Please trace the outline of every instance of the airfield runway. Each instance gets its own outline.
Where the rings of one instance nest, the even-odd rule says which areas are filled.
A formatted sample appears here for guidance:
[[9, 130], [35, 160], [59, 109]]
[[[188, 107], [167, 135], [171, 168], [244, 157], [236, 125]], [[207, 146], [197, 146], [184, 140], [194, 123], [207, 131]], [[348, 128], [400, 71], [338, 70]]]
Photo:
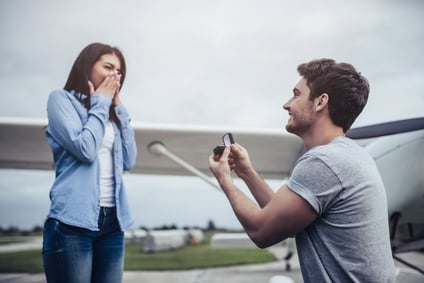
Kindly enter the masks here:
[[[268, 264], [237, 266], [222, 268], [200, 269], [185, 271], [162, 271], [158, 272], [152, 271], [128, 271], [124, 272], [123, 283], [140, 283], [144, 282], [149, 283], [219, 283], [225, 282], [238, 283], [268, 283], [271, 277], [278, 275], [285, 275], [290, 277], [294, 282], [298, 283], [303, 282], [301, 277], [300, 270], [296, 269], [288, 273], [281, 271], [285, 268], [277, 262]], [[17, 283], [45, 283], [44, 274], [0, 274], [0, 282]]]
[[[142, 282], [151, 283], [220, 283], [224, 282], [239, 283], [269, 283], [274, 276], [285, 276], [290, 278], [295, 283], [301, 283], [303, 282], [299, 266], [296, 255], [290, 260], [291, 268], [290, 272], [285, 270], [285, 260], [279, 260], [274, 262], [263, 264], [242, 265], [229, 267], [215, 268], [208, 268], [183, 271], [124, 271], [123, 283], [138, 283]], [[44, 274], [3, 274], [0, 274], [0, 283], [46, 283]], [[400, 263], [395, 261], [398, 273], [396, 282], [401, 283], [420, 283], [424, 282], [424, 275]], [[424, 253], [412, 252], [397, 255], [403, 259], [416, 264], [419, 268], [424, 269]], [[285, 254], [284, 249], [279, 248], [271, 250], [277, 259], [281, 259]]]

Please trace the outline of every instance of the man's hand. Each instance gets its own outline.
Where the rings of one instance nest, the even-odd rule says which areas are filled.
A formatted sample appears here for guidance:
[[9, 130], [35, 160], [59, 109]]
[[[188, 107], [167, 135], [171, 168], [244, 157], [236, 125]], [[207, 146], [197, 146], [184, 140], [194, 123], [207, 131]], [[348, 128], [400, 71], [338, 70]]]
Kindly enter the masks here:
[[247, 151], [245, 148], [238, 144], [234, 144], [232, 145], [231, 146], [231, 153], [229, 157], [229, 163], [230, 167], [239, 177], [243, 179], [247, 177], [254, 170]]
[[228, 181], [232, 182], [231, 173], [231, 169], [229, 163], [229, 156], [231, 152], [231, 147], [227, 146], [221, 155], [215, 154], [212, 153], [209, 157], [209, 165], [210, 169], [213, 173], [218, 181], [224, 189], [225, 183]]

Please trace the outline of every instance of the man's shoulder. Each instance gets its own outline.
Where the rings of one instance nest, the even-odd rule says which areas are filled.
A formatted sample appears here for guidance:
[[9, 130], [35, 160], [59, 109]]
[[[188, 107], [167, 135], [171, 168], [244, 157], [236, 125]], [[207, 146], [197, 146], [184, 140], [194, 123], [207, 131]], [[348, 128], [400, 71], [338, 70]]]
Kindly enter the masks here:
[[326, 156], [335, 157], [342, 157], [346, 155], [359, 154], [365, 152], [364, 148], [359, 145], [354, 141], [346, 137], [337, 137], [327, 144], [314, 147], [305, 153], [305, 156], [326, 157]]

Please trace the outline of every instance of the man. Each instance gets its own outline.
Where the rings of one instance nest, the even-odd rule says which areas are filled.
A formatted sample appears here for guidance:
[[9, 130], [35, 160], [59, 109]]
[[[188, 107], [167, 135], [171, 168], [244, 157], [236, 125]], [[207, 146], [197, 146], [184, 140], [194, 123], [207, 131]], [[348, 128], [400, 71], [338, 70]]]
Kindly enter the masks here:
[[[245, 148], [237, 144], [227, 147], [221, 155], [212, 154], [209, 158], [210, 167], [227, 197], [237, 217], [251, 239], [261, 248], [268, 247], [295, 235], [302, 274], [305, 282], [394, 282], [395, 276], [389, 237], [387, 200], [384, 186], [372, 157], [353, 141], [345, 137], [346, 132], [363, 109], [367, 101], [369, 90], [368, 81], [349, 64], [336, 62], [330, 59], [319, 59], [301, 65], [297, 68], [301, 78], [293, 90], [293, 96], [282, 106], [291, 115], [285, 129], [302, 138], [307, 152], [298, 159], [288, 182], [275, 192], [270, 188], [254, 169]], [[259, 206], [236, 187], [232, 180], [231, 169], [246, 183], [255, 198]]]

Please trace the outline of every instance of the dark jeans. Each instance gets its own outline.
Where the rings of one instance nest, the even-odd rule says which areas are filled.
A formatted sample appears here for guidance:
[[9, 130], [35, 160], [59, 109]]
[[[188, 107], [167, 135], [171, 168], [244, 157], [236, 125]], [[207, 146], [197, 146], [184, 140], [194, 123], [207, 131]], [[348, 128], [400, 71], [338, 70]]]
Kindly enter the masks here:
[[99, 231], [94, 231], [65, 224], [55, 219], [51, 218], [47, 219], [44, 229], [43, 242], [43, 261], [46, 278], [49, 283], [57, 282], [64, 283], [79, 283], [100, 282], [105, 283], [109, 282], [113, 283], [122, 282], [124, 259], [124, 234], [120, 229], [116, 216], [116, 212], [115, 208], [101, 208], [99, 219]]

